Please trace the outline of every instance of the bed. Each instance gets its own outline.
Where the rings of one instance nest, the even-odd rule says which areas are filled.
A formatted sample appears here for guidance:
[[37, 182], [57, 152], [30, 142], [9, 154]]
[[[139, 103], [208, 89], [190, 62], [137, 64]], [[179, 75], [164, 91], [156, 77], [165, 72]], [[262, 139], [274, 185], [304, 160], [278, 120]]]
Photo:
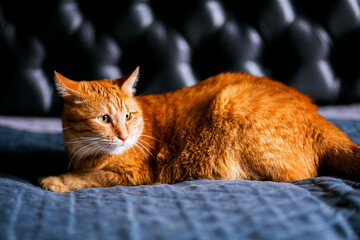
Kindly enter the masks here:
[[[0, 239], [165, 239], [358, 239], [360, 235], [360, 182], [333, 176], [324, 176], [287, 183], [234, 180], [230, 181], [216, 181], [204, 180], [183, 182], [171, 185], [165, 184], [129, 187], [119, 186], [108, 188], [89, 188], [61, 194], [43, 190], [35, 183], [38, 177], [49, 174], [57, 174], [68, 171], [61, 132], [61, 123], [59, 118], [26, 118], [0, 117], [0, 156], [2, 164], [0, 176]], [[319, 111], [348, 134], [355, 143], [360, 144], [360, 105], [338, 107], [322, 107]]]

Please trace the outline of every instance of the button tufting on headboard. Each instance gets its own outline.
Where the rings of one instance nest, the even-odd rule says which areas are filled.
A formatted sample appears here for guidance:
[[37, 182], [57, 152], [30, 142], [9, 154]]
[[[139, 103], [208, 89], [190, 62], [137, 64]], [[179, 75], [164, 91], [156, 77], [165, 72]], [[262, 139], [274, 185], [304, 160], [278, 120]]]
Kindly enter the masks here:
[[212, 75], [225, 71], [239, 71], [261, 76], [266, 75], [290, 85], [311, 96], [318, 104], [334, 104], [356, 102], [360, 102], [360, 67], [357, 59], [360, 54], [360, 4], [358, 0], [324, 0], [312, 1], [290, 0], [256, 0], [252, 1], [210, 0], [178, 1], [150, 0], [113, 1], [60, 0], [51, 1], [26, 1], [0, 0], [0, 80], [2, 84], [0, 90], [0, 115], [35, 115], [59, 116], [61, 107], [61, 102], [55, 91], [53, 83], [53, 71], [55, 70], [74, 80], [112, 78], [116, 78], [133, 70], [136, 66], [140, 66], [141, 75], [137, 93], [160, 93], [191, 85]]

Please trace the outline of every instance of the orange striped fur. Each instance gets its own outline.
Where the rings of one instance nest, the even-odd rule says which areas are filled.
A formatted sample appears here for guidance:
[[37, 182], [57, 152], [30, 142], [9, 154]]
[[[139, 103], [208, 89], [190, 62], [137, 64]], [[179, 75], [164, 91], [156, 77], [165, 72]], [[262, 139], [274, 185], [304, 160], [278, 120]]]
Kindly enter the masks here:
[[72, 81], [57, 73], [55, 78], [58, 89], [64, 100], [62, 119], [64, 129], [63, 133], [72, 171], [59, 176], [45, 177], [38, 181], [43, 188], [56, 192], [62, 192], [91, 187], [108, 187], [118, 185], [133, 185], [163, 183], [174, 183], [187, 180], [208, 179], [230, 180], [234, 179], [288, 181], [316, 177], [320, 166], [328, 166], [349, 174], [360, 174], [360, 148], [356, 145], [340, 130], [317, 113], [316, 108], [309, 98], [294, 89], [267, 78], [238, 73], [223, 73], [186, 88], [160, 95], [133, 96], [139, 69], [119, 79], [111, 79], [96, 81]]

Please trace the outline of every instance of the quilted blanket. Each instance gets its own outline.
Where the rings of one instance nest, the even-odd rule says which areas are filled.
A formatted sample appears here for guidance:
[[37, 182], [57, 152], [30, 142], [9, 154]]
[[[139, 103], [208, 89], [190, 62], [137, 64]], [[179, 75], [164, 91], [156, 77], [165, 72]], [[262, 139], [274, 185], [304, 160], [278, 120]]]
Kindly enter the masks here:
[[[48, 132], [41, 133], [7, 127], [0, 127], [0, 239], [176, 239], [330, 239], [360, 239], [360, 183], [335, 177], [321, 177], [286, 183], [235, 180], [231, 181], [209, 181], [205, 180], [186, 182], [171, 185], [163, 184], [148, 186], [100, 188], [89, 188], [61, 194], [43, 190], [36, 185], [36, 178], [45, 174], [56, 174], [67, 171], [62, 137], [60, 133]], [[350, 120], [333, 120], [333, 122], [345, 131], [355, 143], [360, 144], [360, 121]]]

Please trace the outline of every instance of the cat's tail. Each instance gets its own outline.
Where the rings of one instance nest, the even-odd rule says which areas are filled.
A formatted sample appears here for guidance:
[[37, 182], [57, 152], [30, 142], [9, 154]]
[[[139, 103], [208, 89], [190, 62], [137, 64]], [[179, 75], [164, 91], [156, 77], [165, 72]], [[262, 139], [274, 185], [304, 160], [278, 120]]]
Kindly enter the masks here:
[[319, 151], [320, 153], [320, 167], [326, 168], [330, 168], [332, 171], [339, 172], [347, 176], [356, 177], [356, 178], [360, 177], [360, 147], [351, 141], [348, 136], [334, 125], [324, 119], [324, 122], [322, 122], [322, 127], [324, 131], [322, 131]]

